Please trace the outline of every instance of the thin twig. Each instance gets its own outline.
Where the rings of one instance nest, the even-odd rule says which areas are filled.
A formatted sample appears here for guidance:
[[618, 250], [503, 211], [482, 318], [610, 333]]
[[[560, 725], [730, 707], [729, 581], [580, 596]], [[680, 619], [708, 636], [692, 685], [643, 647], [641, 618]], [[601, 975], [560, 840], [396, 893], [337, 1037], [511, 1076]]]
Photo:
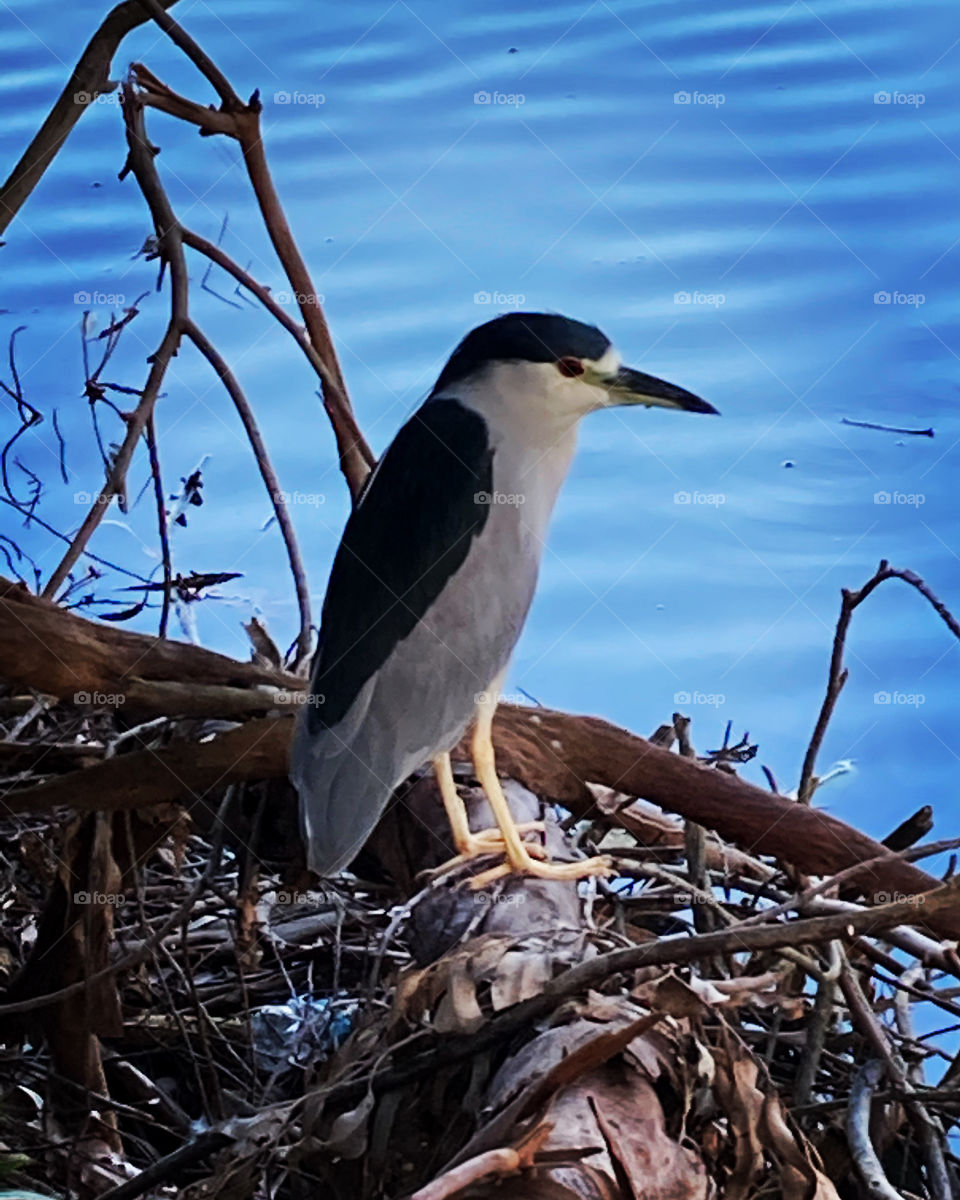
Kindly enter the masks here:
[[[146, 577], [88, 550], [84, 549], [81, 553], [83, 557], [86, 557], [114, 571], [144, 583], [150, 582]], [[70, 546], [72, 539], [34, 513], [30, 519], [35, 521], [39, 526], [56, 538]], [[23, 511], [20, 506], [12, 502], [4, 496], [0, 496], [0, 503], [6, 504], [19, 512]]]
[[319, 297], [280, 204], [266, 158], [260, 126], [261, 103], [256, 92], [245, 106], [213, 63], [191, 37], [162, 10], [157, 0], [141, 0], [161, 27], [216, 88], [222, 100], [221, 109], [205, 107], [178, 95], [138, 62], [131, 66], [131, 76], [139, 87], [143, 102], [197, 125], [206, 135], [223, 134], [235, 138], [240, 144], [247, 170], [268, 234], [290, 284], [311, 342], [326, 366], [330, 377], [324, 384], [323, 401], [335, 433], [342, 471], [355, 501], [375, 460], [353, 416], [343, 376]]
[[150, 208], [162, 263], [169, 265], [171, 277], [170, 318], [161, 343], [151, 357], [151, 368], [137, 408], [128, 418], [126, 435], [114, 458], [106, 480], [66, 553], [45, 585], [41, 595], [48, 598], [55, 596], [103, 518], [113, 497], [120, 495], [136, 447], [153, 410], [164, 377], [171, 360], [177, 352], [188, 315], [188, 277], [179, 226], [161, 185], [153, 162], [154, 150], [146, 138], [142, 104], [129, 85], [123, 84], [121, 94], [128, 149], [127, 169], [133, 172]]
[[855, 593], [843, 588], [841, 592], [841, 610], [836, 627], [829, 670], [827, 690], [803, 763], [798, 791], [798, 803], [810, 804], [815, 789], [814, 774], [817, 756], [838, 699], [849, 674], [843, 664], [844, 645], [852, 613], [886, 579], [898, 578], [909, 584], [927, 599], [954, 635], [960, 640], [960, 624], [917, 574], [910, 570], [890, 567], [886, 560], [882, 560], [874, 576]]
[[825, 878], [795, 894], [788, 899], [769, 908], [764, 909], [743, 921], [741, 927], [764, 923], [795, 910], [802, 913], [812, 899], [838, 887], [853, 877], [865, 874], [875, 867], [884, 867], [893, 856], [907, 863], [942, 853], [960, 846], [960, 838], [953, 838], [912, 847], [862, 861]]
[[831, 963], [819, 978], [814, 1004], [805, 1028], [804, 1044], [794, 1084], [794, 1103], [798, 1105], [810, 1103], [825, 1044], [827, 1031], [833, 1017], [837, 983], [843, 962], [839, 943], [833, 940], [826, 948]]
[[934, 437], [934, 428], [921, 429], [898, 427], [882, 424], [856, 420], [843, 417], [840, 422], [849, 426], [896, 433], [898, 434]]
[[171, 597], [172, 580], [173, 576], [166, 509], [165, 494], [162, 481], [156, 436], [154, 415], [151, 413], [145, 428], [157, 513], [159, 535], [161, 546], [163, 574], [163, 595], [160, 622], [158, 632], [160, 637], [167, 637]]
[[904, 1063], [890, 1044], [888, 1034], [865, 997], [853, 969], [846, 963], [840, 974], [840, 984], [852, 1019], [884, 1064], [886, 1073], [892, 1084], [909, 1096], [903, 1103], [916, 1131], [923, 1152], [927, 1185], [934, 1200], [952, 1200], [952, 1191], [944, 1158], [941, 1130], [935, 1126], [926, 1108], [917, 1097]]
[[[132, 30], [150, 19], [137, 0], [125, 0], [110, 11], [86, 46], [71, 75], [43, 124], [0, 189], [0, 235], [8, 227], [63, 145], [72, 129], [87, 108], [93, 107], [98, 95], [112, 90], [114, 86], [110, 79], [112, 59], [124, 37]], [[164, 7], [171, 7], [177, 0], [162, 0]]]
[[226, 271], [242, 286], [253, 294], [267, 310], [295, 340], [320, 379], [325, 390], [337, 386], [327, 364], [319, 354], [304, 330], [276, 300], [268, 288], [258, 282], [248, 271], [241, 267], [219, 246], [188, 228], [182, 226], [182, 237], [185, 245], [196, 250]]
[[883, 1063], [876, 1059], [871, 1059], [856, 1072], [851, 1090], [847, 1110], [846, 1126], [848, 1141], [854, 1164], [870, 1195], [877, 1200], [902, 1200], [901, 1195], [889, 1182], [874, 1148], [869, 1132], [871, 1100], [884, 1074]]
[[20, 501], [14, 494], [10, 485], [8, 469], [8, 457], [18, 439], [28, 430], [43, 421], [42, 414], [25, 399], [16, 365], [16, 336], [25, 330], [27, 326], [18, 326], [11, 333], [8, 346], [8, 359], [13, 386], [11, 387], [0, 381], [0, 388], [15, 402], [20, 423], [19, 427], [7, 441], [0, 451], [0, 478], [7, 497], [23, 510], [28, 510], [31, 516], [39, 496], [39, 492], [35, 490], [30, 502]]
[[58, 411], [55, 406], [52, 411], [52, 426], [58, 442], [58, 457], [61, 480], [64, 485], [68, 484], [69, 480], [65, 459], [66, 453], [66, 445], [61, 431], [59, 426]]
[[227, 363], [208, 339], [192, 320], [187, 320], [184, 332], [210, 364], [223, 383], [235, 406], [246, 431], [262, 478], [268, 493], [285, 545], [296, 591], [300, 620], [295, 666], [308, 659], [311, 649], [311, 605], [306, 573], [295, 532], [284, 495], [253, 412], [245, 395]]

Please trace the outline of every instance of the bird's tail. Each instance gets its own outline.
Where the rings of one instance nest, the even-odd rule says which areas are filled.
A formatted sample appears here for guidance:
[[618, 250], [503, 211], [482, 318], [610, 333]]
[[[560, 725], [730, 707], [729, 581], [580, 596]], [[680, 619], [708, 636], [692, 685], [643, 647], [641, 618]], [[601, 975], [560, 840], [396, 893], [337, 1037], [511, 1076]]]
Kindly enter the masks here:
[[310, 870], [322, 877], [332, 876], [349, 865], [376, 826], [392, 794], [392, 787], [378, 776], [368, 763], [361, 747], [346, 744], [333, 729], [308, 733], [305, 720], [298, 719], [291, 752], [290, 777], [299, 795], [300, 822]]

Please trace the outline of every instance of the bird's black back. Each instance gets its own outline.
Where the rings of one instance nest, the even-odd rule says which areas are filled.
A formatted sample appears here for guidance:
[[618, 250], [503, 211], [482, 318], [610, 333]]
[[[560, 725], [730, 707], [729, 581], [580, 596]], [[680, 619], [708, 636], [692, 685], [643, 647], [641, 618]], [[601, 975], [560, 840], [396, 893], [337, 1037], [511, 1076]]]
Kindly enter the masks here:
[[322, 614], [321, 638], [311, 672], [311, 703], [305, 720], [310, 733], [336, 725], [346, 714], [365, 682], [383, 665], [395, 645], [408, 635], [465, 560], [470, 546], [489, 516], [490, 506], [477, 500], [477, 494], [492, 492], [492, 454], [485, 419], [455, 399], [430, 399], [406, 422], [384, 454], [346, 526], [332, 568]]

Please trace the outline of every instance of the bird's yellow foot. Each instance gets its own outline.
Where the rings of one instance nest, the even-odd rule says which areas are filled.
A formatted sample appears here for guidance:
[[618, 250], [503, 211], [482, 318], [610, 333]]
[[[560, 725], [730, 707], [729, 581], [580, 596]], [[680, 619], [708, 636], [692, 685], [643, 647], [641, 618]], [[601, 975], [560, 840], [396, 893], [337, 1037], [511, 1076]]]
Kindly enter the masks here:
[[599, 856], [575, 862], [563, 863], [552, 861], [539, 861], [528, 853], [528, 847], [524, 846], [520, 854], [508, 854], [508, 862], [473, 876], [469, 883], [470, 889], [480, 889], [499, 879], [515, 873], [549, 880], [572, 881], [593, 876], [605, 876], [615, 874], [611, 861], [606, 856]]
[[[462, 857], [470, 857], [479, 853], [503, 852], [506, 844], [503, 833], [499, 827], [493, 827], [470, 833], [468, 846], [457, 847]], [[544, 821], [537, 820], [516, 824], [517, 833], [523, 834], [533, 832], [542, 833], [546, 830]], [[528, 849], [535, 852], [543, 849], [535, 844], [527, 843]], [[492, 850], [483, 848], [493, 846]]]
[[[508, 851], [500, 828], [490, 828], [480, 831], [472, 832], [464, 839], [460, 839], [457, 846], [458, 854], [431, 871], [426, 873], [432, 877], [441, 874], [474, 858], [493, 855], [502, 855]], [[543, 821], [531, 821], [518, 824], [516, 828], [519, 834], [531, 832], [543, 833], [545, 827]], [[545, 852], [542, 847], [534, 843], [526, 846], [529, 855], [536, 857], [545, 857]]]

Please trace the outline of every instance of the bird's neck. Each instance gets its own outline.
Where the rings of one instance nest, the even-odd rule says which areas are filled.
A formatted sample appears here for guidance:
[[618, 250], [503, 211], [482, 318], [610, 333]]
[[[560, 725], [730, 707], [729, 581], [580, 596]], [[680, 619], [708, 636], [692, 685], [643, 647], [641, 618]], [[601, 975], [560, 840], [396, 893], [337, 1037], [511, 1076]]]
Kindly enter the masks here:
[[493, 478], [495, 490], [522, 498], [523, 507], [518, 510], [518, 515], [534, 536], [542, 542], [545, 536], [561, 488], [568, 473], [576, 447], [577, 425], [573, 424], [558, 430], [548, 442], [541, 436], [535, 444], [527, 445], [514, 438], [494, 439]]
[[[554, 403], [551, 396], [537, 394], [535, 387], [521, 391], [515, 387], [501, 388], [491, 379], [480, 386], [461, 385], [450, 393], [480, 414], [487, 424], [490, 447], [493, 452], [493, 479], [495, 491], [507, 497], [522, 497], [522, 508], [515, 511], [537, 536], [544, 535], [559, 492], [568, 472], [575, 451], [580, 413], [565, 412]], [[507, 499], [500, 503], [521, 503]]]

